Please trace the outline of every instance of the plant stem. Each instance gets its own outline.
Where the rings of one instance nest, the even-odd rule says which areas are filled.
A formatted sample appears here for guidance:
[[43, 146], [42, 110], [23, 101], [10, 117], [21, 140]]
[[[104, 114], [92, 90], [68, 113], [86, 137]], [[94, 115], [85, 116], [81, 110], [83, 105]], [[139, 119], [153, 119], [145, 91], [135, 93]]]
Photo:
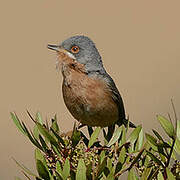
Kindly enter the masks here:
[[173, 151], [176, 139], [174, 137], [173, 139], [172, 146], [170, 151], [168, 159], [165, 166], [168, 167], [170, 162], [170, 161]]

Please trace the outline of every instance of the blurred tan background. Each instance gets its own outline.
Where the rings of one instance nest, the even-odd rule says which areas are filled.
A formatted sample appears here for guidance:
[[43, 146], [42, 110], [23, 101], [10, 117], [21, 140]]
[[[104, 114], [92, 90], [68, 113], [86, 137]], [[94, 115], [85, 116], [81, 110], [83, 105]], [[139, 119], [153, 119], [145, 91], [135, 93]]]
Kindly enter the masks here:
[[169, 1], [163, 0], [142, 1], [137, 0], [125, 1], [85, 1], [81, 0], [77, 1], [67, 1], [55, 0], [51, 1], [33, 0], [3, 0], [0, 6], [0, 83], [1, 87], [0, 100], [0, 116], [1, 121], [0, 130], [0, 180], [6, 180], [13, 179], [13, 177], [20, 174], [18, 168], [11, 158], [14, 157], [21, 162], [33, 169], [33, 150], [29, 141], [18, 132], [10, 117], [9, 112], [14, 111], [29, 124], [32, 124], [25, 114], [26, 108], [34, 114], [38, 110], [42, 113], [43, 117], [48, 119], [57, 113], [59, 121], [63, 131], [71, 130], [73, 123], [73, 119], [65, 107], [62, 97], [61, 88], [62, 77], [61, 73], [57, 73], [55, 69], [55, 53], [49, 51], [46, 47], [48, 43], [58, 43], [72, 35], [83, 34], [88, 36], [94, 40], [103, 58], [104, 65], [115, 81], [124, 99], [127, 114], [129, 114], [132, 121], [137, 124], [142, 124], [146, 131], [150, 131], [153, 128], [160, 128], [156, 120], [156, 115], [161, 114], [166, 116], [168, 112], [172, 113], [170, 99], [173, 98], [179, 117], [180, 111], [180, 41], [180, 0]]

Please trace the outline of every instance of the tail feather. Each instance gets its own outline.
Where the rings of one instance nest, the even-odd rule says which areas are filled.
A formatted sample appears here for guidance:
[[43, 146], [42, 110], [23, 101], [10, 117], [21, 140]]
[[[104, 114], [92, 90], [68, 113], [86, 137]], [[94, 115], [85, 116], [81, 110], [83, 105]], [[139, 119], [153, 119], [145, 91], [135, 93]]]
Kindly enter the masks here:
[[124, 120], [120, 121], [117, 122], [118, 126], [122, 126], [120, 125], [124, 124], [126, 128], [128, 125], [129, 127], [134, 128], [136, 128], [136, 125], [131, 122], [127, 119], [122, 119]]

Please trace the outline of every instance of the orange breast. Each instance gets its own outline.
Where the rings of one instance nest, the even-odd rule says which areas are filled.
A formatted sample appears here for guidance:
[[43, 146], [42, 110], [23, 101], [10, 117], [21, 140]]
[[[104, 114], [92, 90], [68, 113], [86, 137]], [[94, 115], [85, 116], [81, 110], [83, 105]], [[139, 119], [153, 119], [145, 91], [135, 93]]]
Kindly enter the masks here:
[[81, 64], [77, 69], [78, 63], [74, 66], [70, 66], [66, 64], [67, 65], [64, 65], [63, 75], [64, 77], [62, 89], [63, 93], [64, 101], [68, 109], [75, 119], [76, 119], [83, 124], [85, 124], [91, 126], [99, 126], [104, 127], [108, 126], [112, 124], [116, 121], [118, 120], [118, 108], [116, 104], [113, 100], [111, 94], [111, 92], [103, 79], [101, 79], [90, 77], [81, 70], [83, 68]]

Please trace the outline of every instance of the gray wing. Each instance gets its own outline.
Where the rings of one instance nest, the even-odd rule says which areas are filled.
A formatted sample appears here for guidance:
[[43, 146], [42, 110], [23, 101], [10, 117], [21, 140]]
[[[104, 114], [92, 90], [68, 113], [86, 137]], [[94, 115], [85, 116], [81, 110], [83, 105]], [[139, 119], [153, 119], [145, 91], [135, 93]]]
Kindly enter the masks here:
[[119, 113], [120, 120], [126, 119], [125, 118], [125, 110], [123, 101], [121, 96], [113, 80], [110, 76], [111, 75], [106, 74], [106, 75], [105, 79], [106, 78], [110, 89], [112, 93], [112, 97], [115, 103], [117, 104]]
[[[119, 119], [117, 123], [120, 127], [123, 123], [126, 126], [128, 122], [128, 120], [126, 118], [124, 104], [121, 96], [113, 80], [110, 75], [106, 73], [105, 75], [104, 75], [106, 79], [110, 89], [111, 89], [112, 93], [112, 97], [115, 103], [117, 104], [119, 113]], [[133, 128], [137, 127], [131, 122], [129, 122], [129, 126]]]

